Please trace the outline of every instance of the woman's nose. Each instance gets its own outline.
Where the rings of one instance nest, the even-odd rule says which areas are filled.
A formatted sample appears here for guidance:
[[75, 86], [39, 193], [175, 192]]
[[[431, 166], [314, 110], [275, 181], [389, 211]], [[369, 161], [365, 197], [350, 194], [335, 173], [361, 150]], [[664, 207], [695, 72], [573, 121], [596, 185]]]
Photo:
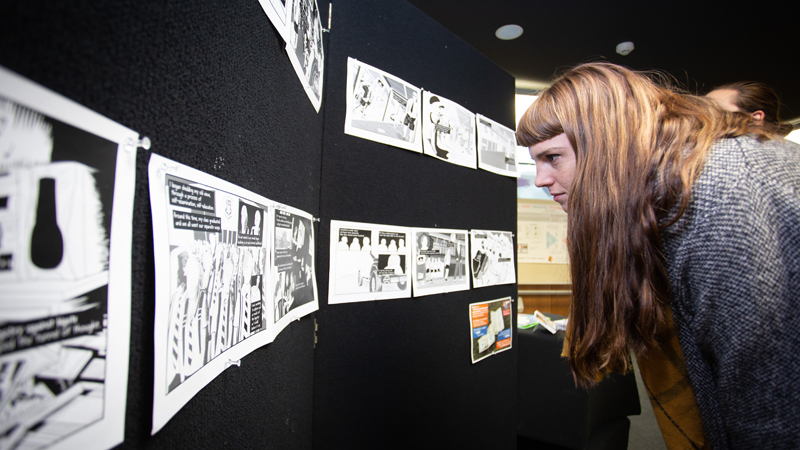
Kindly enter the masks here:
[[539, 188], [552, 186], [553, 182], [553, 178], [550, 174], [546, 168], [542, 168], [537, 166], [537, 170], [534, 182], [535, 186], [539, 187]]

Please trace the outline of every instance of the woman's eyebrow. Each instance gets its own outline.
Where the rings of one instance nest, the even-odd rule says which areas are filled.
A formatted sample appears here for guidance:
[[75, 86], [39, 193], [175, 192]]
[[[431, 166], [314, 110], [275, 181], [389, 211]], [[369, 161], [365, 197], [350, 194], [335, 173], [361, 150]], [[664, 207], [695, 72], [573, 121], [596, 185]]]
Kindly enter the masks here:
[[546, 153], [553, 151], [562, 151], [567, 147], [560, 146], [556, 146], [558, 147], [552, 147], [545, 149], [544, 149], [537, 153], [532, 157], [535, 158], [541, 156]]

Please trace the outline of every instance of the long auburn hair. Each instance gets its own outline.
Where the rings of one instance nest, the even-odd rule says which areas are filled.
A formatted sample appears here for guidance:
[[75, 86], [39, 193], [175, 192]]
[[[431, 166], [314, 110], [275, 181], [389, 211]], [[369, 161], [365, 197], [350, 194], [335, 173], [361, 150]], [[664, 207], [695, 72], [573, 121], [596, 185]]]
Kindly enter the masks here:
[[665, 326], [671, 295], [670, 283], [663, 253], [661, 230], [680, 218], [688, 204], [692, 185], [701, 172], [708, 152], [716, 140], [752, 132], [760, 133], [745, 115], [725, 112], [708, 99], [679, 93], [665, 85], [666, 77], [653, 74], [653, 78], [609, 63], [588, 63], [569, 70], [540, 95], [520, 120], [517, 133], [520, 145], [531, 146], [564, 133], [575, 151], [576, 167], [568, 198], [568, 244], [572, 285], [572, 300], [564, 350], [576, 381], [584, 385], [593, 385], [607, 371], [627, 372], [631, 369], [629, 355], [630, 350], [641, 356], [657, 344]]

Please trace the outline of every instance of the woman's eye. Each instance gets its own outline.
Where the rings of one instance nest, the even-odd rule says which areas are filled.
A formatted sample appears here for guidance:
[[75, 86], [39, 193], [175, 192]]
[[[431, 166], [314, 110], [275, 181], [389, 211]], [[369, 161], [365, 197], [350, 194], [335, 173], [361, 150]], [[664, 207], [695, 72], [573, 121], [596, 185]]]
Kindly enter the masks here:
[[561, 155], [553, 154], [549, 154], [551, 155], [546, 155], [546, 159], [550, 162], [553, 162], [557, 160], [557, 158]]

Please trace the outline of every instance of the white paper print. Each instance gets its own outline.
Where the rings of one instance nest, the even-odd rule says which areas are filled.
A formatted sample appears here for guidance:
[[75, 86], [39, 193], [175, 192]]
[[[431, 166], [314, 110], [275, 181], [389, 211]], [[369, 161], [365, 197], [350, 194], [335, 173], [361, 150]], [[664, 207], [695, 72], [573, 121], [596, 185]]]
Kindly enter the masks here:
[[420, 136], [421, 90], [396, 77], [354, 59], [348, 57], [347, 96], [347, 107], [344, 133], [417, 152], [422, 152], [422, 144]]
[[153, 433], [157, 432], [187, 402], [230, 364], [273, 340], [271, 304], [270, 258], [273, 202], [261, 196], [202, 172], [153, 154], [148, 168], [152, 209], [156, 281]]
[[316, 111], [319, 112], [321, 104], [323, 82], [324, 54], [322, 39], [322, 28], [318, 6], [316, 0], [291, 0], [291, 19], [288, 30], [288, 39], [286, 39], [286, 51], [293, 67]]
[[514, 131], [480, 114], [476, 114], [476, 118], [478, 145], [478, 164], [479, 168], [502, 175], [518, 178], [516, 159], [516, 136]]
[[411, 228], [338, 221], [331, 221], [331, 235], [329, 289], [328, 304], [412, 297], [409, 273], [411, 248], [407, 244], [411, 236]]
[[259, 0], [260, 5], [284, 41], [289, 41], [289, 13], [291, 10], [291, 4], [292, 0]]
[[467, 261], [468, 254], [466, 230], [457, 230], [433, 228], [413, 228], [412, 254], [414, 261], [411, 271], [413, 278], [413, 293], [415, 297], [420, 296], [465, 290], [470, 288]]
[[107, 449], [123, 442], [129, 353], [130, 323], [131, 229], [138, 134], [84, 107], [0, 67], [0, 449]]
[[512, 348], [512, 331], [511, 298], [507, 297], [486, 302], [473, 303], [469, 305], [470, 312], [471, 356], [473, 364], [489, 356]]
[[315, 271], [315, 243], [313, 223], [313, 217], [304, 211], [277, 203], [274, 218], [274, 238], [275, 246], [272, 277], [273, 289], [273, 304], [275, 327], [275, 335], [284, 329], [292, 320], [296, 320], [318, 309], [318, 298]]
[[518, 207], [518, 263], [548, 263], [565, 264], [569, 262], [566, 242], [567, 236], [567, 216], [560, 206], [554, 202], [547, 205], [524, 203], [519, 202]]
[[455, 164], [475, 169], [477, 165], [476, 154], [476, 132], [475, 115], [456, 103], [427, 91], [423, 91], [423, 116], [422, 125], [424, 153], [449, 162]]
[[513, 236], [511, 232], [480, 230], [470, 230], [471, 269], [473, 284], [475, 288], [495, 285], [516, 283]]

